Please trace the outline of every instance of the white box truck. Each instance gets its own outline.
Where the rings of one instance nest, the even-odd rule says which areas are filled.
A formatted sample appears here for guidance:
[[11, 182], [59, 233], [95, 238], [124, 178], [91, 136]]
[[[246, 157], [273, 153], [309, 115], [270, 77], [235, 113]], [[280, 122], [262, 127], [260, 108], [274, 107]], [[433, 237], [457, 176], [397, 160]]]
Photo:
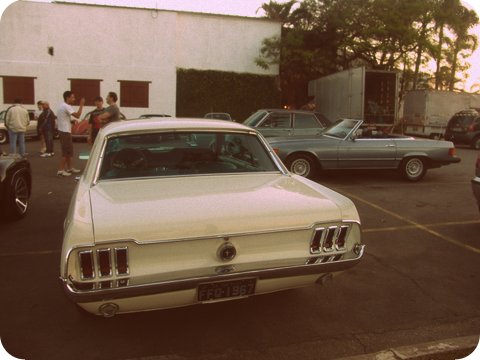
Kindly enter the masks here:
[[450, 119], [457, 112], [474, 108], [480, 108], [480, 94], [475, 94], [433, 90], [413, 90], [406, 93], [403, 100], [403, 127], [405, 134], [416, 136], [434, 138], [441, 138], [445, 135], [445, 130]]
[[361, 119], [370, 124], [387, 125], [394, 125], [398, 113], [399, 73], [394, 71], [371, 70], [364, 67], [359, 67], [332, 74], [309, 82], [309, 96], [314, 96], [316, 111], [321, 113], [333, 122], [341, 118]]

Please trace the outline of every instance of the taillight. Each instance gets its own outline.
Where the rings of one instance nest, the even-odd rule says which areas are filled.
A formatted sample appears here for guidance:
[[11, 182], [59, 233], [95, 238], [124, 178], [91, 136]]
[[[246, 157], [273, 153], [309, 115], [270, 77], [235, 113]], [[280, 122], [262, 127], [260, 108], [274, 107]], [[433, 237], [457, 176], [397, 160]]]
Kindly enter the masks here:
[[475, 123], [474, 123], [470, 125], [469, 125], [467, 129], [467, 130], [471, 132], [475, 131]]
[[336, 239], [335, 244], [337, 250], [341, 250], [345, 248], [346, 243], [346, 239], [349, 226], [341, 226]]
[[115, 248], [115, 252], [116, 274], [119, 275], [126, 275], [129, 273], [128, 260], [128, 255], [127, 248], [125, 247], [123, 248]]
[[454, 156], [456, 156], [456, 148], [449, 148], [449, 155], [453, 157]]
[[333, 250], [334, 242], [334, 238], [337, 227], [335, 226], [333, 227], [329, 227], [327, 230], [327, 234], [326, 234], [323, 246], [323, 250], [325, 251], [329, 251]]
[[321, 242], [322, 236], [325, 229], [323, 228], [319, 228], [315, 230], [315, 233], [313, 238], [311, 242], [310, 249], [311, 253], [318, 253], [320, 252]]
[[99, 249], [98, 251], [97, 249], [98, 263], [98, 268], [100, 277], [112, 276], [111, 257], [111, 253], [110, 249]]
[[91, 279], [95, 278], [94, 273], [93, 252], [90, 250], [86, 250], [88, 251], [83, 251], [79, 253], [79, 257], [81, 274], [81, 278], [84, 279]]

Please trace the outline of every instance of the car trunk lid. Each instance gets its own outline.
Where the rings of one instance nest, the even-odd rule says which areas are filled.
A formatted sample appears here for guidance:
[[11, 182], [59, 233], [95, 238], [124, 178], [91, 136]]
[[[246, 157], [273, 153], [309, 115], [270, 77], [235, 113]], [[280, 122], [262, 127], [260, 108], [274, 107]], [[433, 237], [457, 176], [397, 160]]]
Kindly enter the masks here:
[[151, 242], [221, 236], [231, 234], [267, 232], [273, 230], [292, 229], [304, 227], [326, 219], [333, 221], [341, 220], [341, 211], [333, 200], [290, 176], [270, 174], [245, 174], [179, 177], [100, 182], [91, 189], [90, 193], [96, 243], [130, 239], [140, 242]]

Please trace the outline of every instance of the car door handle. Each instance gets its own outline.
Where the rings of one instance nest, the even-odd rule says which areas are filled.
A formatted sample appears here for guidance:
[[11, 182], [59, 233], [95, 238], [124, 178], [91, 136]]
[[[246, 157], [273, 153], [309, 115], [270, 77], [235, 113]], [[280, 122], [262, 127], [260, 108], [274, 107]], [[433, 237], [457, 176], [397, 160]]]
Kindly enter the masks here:
[[395, 145], [391, 144], [387, 144], [389, 145], [385, 145], [385, 147], [395, 147]]

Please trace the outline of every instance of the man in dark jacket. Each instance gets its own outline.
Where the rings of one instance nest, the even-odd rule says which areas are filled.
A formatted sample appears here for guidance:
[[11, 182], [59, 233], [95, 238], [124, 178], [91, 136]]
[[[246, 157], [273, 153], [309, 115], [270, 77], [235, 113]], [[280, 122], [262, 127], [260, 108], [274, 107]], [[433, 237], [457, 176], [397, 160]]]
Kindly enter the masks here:
[[99, 119], [99, 116], [103, 114], [105, 110], [103, 106], [103, 98], [99, 96], [94, 99], [94, 103], [96, 107], [90, 114], [89, 121], [89, 133], [88, 140], [87, 138], [89, 144], [93, 144], [97, 136], [100, 129], [101, 129], [102, 125]]
[[40, 155], [42, 157], [50, 157], [54, 155], [53, 148], [53, 135], [55, 128], [55, 121], [56, 117], [52, 110], [51, 110], [47, 101], [43, 101], [42, 106], [43, 110], [39, 117], [40, 129], [44, 137], [46, 145], [46, 152]]

